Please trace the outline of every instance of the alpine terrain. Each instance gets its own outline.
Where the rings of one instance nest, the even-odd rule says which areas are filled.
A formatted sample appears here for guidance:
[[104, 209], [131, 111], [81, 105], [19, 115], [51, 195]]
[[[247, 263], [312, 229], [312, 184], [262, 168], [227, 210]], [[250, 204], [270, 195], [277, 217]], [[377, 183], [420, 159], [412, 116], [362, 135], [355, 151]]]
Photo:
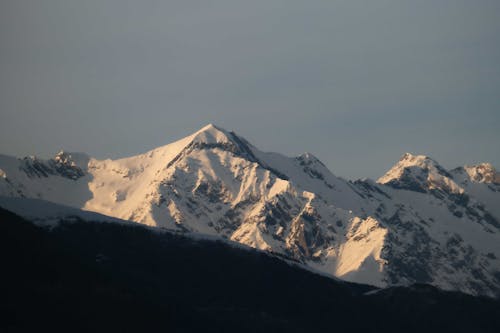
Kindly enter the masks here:
[[114, 160], [98, 160], [81, 153], [60, 152], [53, 159], [45, 160], [31, 156], [20, 159], [0, 154], [0, 205], [8, 210], [14, 198], [40, 199], [54, 203], [183, 233], [191, 232], [220, 237], [297, 261], [321, 272], [349, 281], [381, 287], [425, 283], [447, 290], [455, 290], [475, 295], [500, 296], [500, 174], [488, 163], [447, 170], [427, 156], [406, 154], [384, 175], [376, 181], [368, 179], [349, 181], [335, 176], [313, 155], [306, 153], [297, 157], [288, 157], [275, 153], [262, 152], [238, 135], [210, 124], [197, 132], [180, 140], [137, 156]]

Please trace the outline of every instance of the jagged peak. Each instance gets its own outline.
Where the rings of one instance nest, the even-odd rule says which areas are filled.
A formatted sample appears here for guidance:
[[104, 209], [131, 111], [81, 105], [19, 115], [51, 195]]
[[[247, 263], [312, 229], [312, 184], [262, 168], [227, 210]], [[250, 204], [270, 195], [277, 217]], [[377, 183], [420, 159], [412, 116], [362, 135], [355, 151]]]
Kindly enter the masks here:
[[199, 131], [211, 130], [214, 129], [219, 130], [219, 128], [213, 123], [208, 123], [208, 124], [201, 128]]
[[69, 152], [61, 149], [54, 157], [53, 160], [57, 163], [64, 165], [75, 167], [85, 170], [87, 167], [90, 160], [90, 156], [86, 153], [74, 152]]
[[68, 156], [71, 154], [67, 152], [66, 151], [62, 149], [60, 150], [55, 154], [55, 158], [59, 157]]
[[146, 159], [156, 159], [160, 165], [167, 162], [170, 167], [173, 163], [188, 152], [192, 151], [196, 148], [204, 148], [228, 146], [235, 146], [234, 134], [227, 131], [211, 123], [209, 123], [195, 132], [183, 138], [168, 144], [153, 149], [145, 153], [120, 159], [120, 163], [129, 167], [141, 162], [139, 161]]
[[85, 175], [90, 158], [88, 155], [80, 153], [68, 153], [62, 150], [61, 150], [52, 159], [42, 159], [32, 155], [22, 158], [19, 167], [19, 169], [24, 171], [29, 177], [47, 177], [51, 175], [60, 176], [75, 180]]
[[228, 131], [211, 123], [210, 123], [199, 130], [189, 137], [189, 143], [187, 144], [185, 149], [189, 150], [205, 148], [218, 148], [230, 151], [238, 155], [243, 155], [254, 162], [256, 158], [253, 154], [253, 146], [246, 140], [238, 136], [232, 131]]
[[388, 171], [381, 177], [376, 182], [384, 184], [396, 179], [398, 179], [404, 175], [412, 171], [418, 173], [417, 169], [422, 169], [423, 171], [428, 172], [435, 173], [447, 177], [451, 177], [447, 171], [435, 160], [425, 155], [415, 155], [407, 152], [403, 154], [397, 163]]
[[454, 182], [453, 176], [436, 161], [425, 155], [414, 155], [406, 152], [395, 165], [385, 174], [376, 181], [381, 184], [386, 184], [399, 189], [405, 189], [420, 192], [427, 192], [428, 190], [437, 189], [452, 193], [463, 193], [463, 189]]
[[230, 132], [211, 123], [210, 123], [191, 135], [172, 144], [165, 146], [169, 151], [173, 145], [178, 152], [176, 156], [169, 162], [168, 166], [170, 166], [183, 156], [185, 156], [194, 151], [202, 149], [222, 149], [233, 153], [240, 156], [244, 156], [250, 160], [255, 161], [257, 160], [253, 153], [249, 143], [244, 139], [237, 136], [234, 132]]
[[227, 143], [232, 141], [232, 134], [222, 128], [218, 127], [211, 123], [203, 127], [192, 135], [192, 141], [197, 142], [208, 144]]
[[469, 177], [471, 181], [479, 183], [500, 183], [500, 172], [499, 174], [491, 163], [485, 162], [486, 163], [481, 163], [473, 165], [464, 165], [463, 169]]
[[72, 157], [72, 153], [67, 152], [63, 150], [61, 150], [54, 156], [53, 160], [59, 163], [66, 164], [70, 164], [72, 161], [73, 163]]
[[435, 160], [426, 155], [415, 155], [407, 152], [402, 155], [397, 164], [405, 166], [409, 166], [428, 167], [431, 165], [439, 165]]
[[170, 149], [173, 145], [178, 154], [170, 157], [167, 167], [168, 168], [184, 157], [189, 155], [193, 152], [204, 150], [218, 149], [226, 151], [252, 162], [256, 163], [262, 167], [270, 171], [278, 177], [286, 180], [289, 178], [284, 174], [268, 165], [259, 159], [253, 152], [257, 150], [247, 140], [239, 136], [232, 131], [225, 130], [210, 123], [191, 135], [164, 148]]
[[[144, 154], [149, 156], [153, 153], [158, 152], [164, 152], [166, 151], [179, 153], [184, 149], [194, 144], [206, 144], [210, 145], [219, 144], [223, 144], [231, 142], [232, 136], [229, 132], [211, 123], [209, 123], [193, 133], [183, 138], [176, 141], [154, 149]], [[134, 159], [134, 156], [129, 157]]]

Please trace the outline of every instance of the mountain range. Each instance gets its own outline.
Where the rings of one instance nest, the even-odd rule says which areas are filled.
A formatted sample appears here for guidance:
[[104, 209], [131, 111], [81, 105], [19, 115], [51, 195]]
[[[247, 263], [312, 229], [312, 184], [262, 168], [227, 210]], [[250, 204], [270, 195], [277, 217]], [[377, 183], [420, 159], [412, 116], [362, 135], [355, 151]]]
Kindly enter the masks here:
[[94, 212], [119, 219], [186, 234], [193, 233], [222, 238], [298, 262], [316, 271], [348, 281], [384, 287], [422, 283], [475, 295], [500, 297], [500, 174], [488, 163], [465, 166], [447, 170], [430, 157], [405, 153], [388, 172], [376, 181], [368, 179], [349, 181], [334, 175], [318, 158], [308, 153], [295, 157], [261, 151], [237, 134], [210, 124], [195, 133], [175, 142], [136, 156], [114, 160], [99, 160], [82, 153], [59, 152], [53, 159], [41, 159], [33, 156], [22, 158], [0, 155], [0, 206], [7, 208], [14, 198], [38, 199], [76, 209]]

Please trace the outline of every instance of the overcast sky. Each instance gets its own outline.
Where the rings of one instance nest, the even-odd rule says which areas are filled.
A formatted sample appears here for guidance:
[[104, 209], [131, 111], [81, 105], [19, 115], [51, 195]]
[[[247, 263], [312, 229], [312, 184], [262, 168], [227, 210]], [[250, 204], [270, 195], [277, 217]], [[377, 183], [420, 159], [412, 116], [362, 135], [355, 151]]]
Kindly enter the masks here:
[[261, 149], [295, 155], [308, 151], [320, 158], [336, 174], [350, 179], [381, 176], [405, 151], [429, 155], [448, 168], [487, 160], [500, 168], [500, 1], [466, 0], [359, 1], [229, 0], [174, 1], [76, 0], [0, 0], [0, 153], [21, 156], [32, 154], [49, 157], [61, 149], [86, 152], [101, 159], [134, 155], [181, 138], [209, 123], [234, 131]]

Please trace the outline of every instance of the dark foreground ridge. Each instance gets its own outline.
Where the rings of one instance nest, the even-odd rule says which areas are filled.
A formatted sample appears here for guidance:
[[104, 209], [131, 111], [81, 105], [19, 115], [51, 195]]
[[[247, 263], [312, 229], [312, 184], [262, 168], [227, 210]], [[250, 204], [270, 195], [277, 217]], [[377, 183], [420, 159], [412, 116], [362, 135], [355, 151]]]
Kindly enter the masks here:
[[441, 291], [429, 286], [417, 286], [376, 291], [368, 286], [339, 282], [290, 265], [266, 254], [233, 247], [221, 242], [193, 240], [182, 236], [158, 233], [145, 228], [109, 223], [68, 222], [51, 229], [40, 228], [7, 211], [0, 209], [0, 248], [2, 268], [0, 332], [64, 331], [71, 332], [147, 332], [151, 331], [172, 332], [476, 332], [500, 332], [500, 301]]

